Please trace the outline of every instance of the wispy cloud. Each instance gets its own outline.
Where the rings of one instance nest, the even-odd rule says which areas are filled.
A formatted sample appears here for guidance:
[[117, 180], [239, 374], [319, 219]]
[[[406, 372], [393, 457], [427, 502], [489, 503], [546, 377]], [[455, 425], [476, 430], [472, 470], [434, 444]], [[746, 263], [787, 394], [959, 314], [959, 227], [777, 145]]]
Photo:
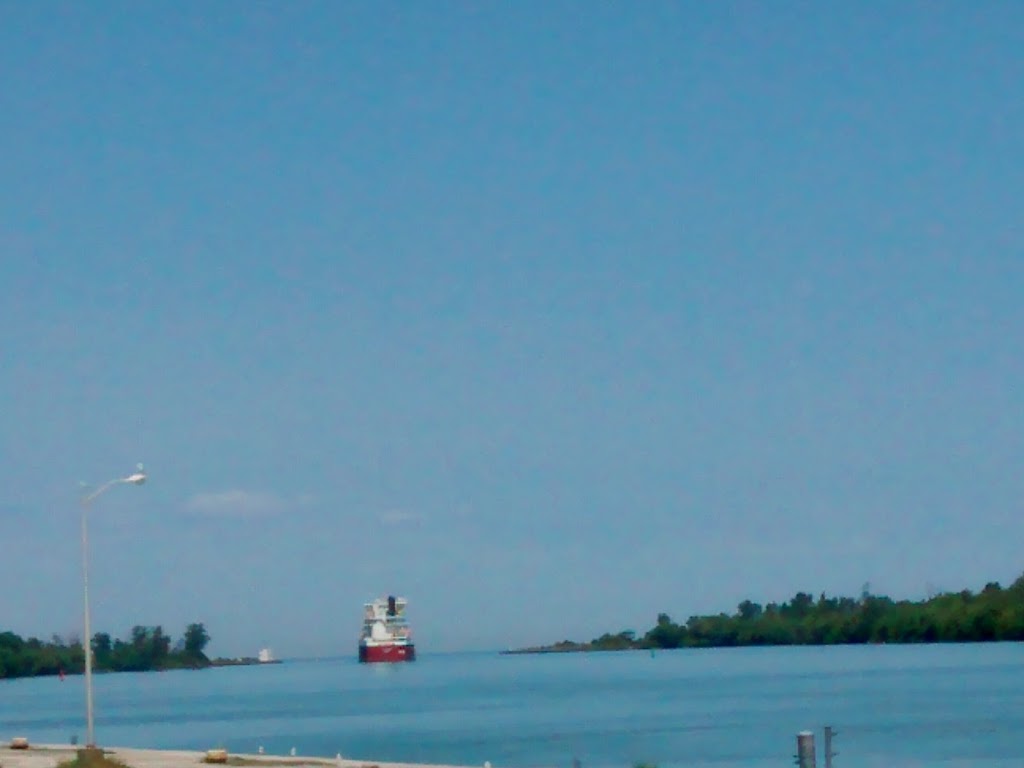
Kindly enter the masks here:
[[380, 522], [386, 525], [397, 525], [405, 523], [416, 522], [421, 520], [423, 516], [418, 513], [406, 510], [394, 509], [380, 513], [379, 518]]
[[312, 500], [310, 496], [301, 496], [294, 498], [287, 498], [268, 493], [234, 489], [225, 491], [199, 493], [186, 501], [185, 510], [201, 516], [249, 519], [271, 517], [307, 504]]

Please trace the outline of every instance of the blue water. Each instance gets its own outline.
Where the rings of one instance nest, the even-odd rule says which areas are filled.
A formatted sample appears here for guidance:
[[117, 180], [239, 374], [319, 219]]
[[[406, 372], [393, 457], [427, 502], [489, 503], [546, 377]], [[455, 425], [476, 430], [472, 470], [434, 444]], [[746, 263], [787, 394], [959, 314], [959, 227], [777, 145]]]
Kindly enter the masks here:
[[[490, 653], [422, 655], [415, 664], [360, 665], [352, 659], [289, 662], [279, 665], [159, 673], [96, 675], [97, 739], [103, 745], [197, 749], [222, 746], [236, 752], [286, 753], [294, 746], [300, 754], [375, 760], [479, 765], [488, 760], [497, 768], [569, 767], [576, 758], [584, 768], [630, 767], [639, 760], [666, 768], [686, 766], [745, 767], [793, 765], [796, 732], [807, 729], [817, 732], [819, 765], [823, 765], [821, 728], [829, 724], [837, 730], [835, 768], [910, 766], [1020, 767], [1024, 760], [1024, 644], [689, 650], [506, 657]], [[22, 734], [37, 742], [65, 742], [84, 733], [82, 678], [0, 681], [0, 740]]]

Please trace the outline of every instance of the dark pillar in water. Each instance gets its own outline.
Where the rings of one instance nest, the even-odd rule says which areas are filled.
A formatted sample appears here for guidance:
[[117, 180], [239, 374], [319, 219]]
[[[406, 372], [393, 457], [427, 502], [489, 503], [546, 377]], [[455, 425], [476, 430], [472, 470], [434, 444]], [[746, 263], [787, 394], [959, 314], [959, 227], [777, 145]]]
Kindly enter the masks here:
[[809, 731], [803, 731], [797, 734], [797, 764], [799, 768], [816, 768], [816, 759], [814, 739], [814, 734]]

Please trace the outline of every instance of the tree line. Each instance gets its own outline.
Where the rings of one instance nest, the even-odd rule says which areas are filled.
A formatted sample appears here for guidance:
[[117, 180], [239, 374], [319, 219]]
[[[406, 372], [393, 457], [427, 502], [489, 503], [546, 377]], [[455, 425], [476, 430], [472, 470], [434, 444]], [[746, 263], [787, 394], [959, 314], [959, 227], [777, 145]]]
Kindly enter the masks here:
[[524, 649], [520, 652], [563, 652], [572, 651], [759, 646], [1008, 641], [1024, 641], [1024, 575], [1006, 589], [997, 582], [988, 583], [981, 591], [944, 592], [920, 601], [894, 600], [887, 596], [873, 595], [866, 586], [859, 598], [817, 596], [802, 591], [783, 603], [770, 602], [764, 605], [746, 599], [731, 614], [691, 616], [685, 623], [676, 624], [667, 613], [658, 614], [655, 626], [641, 636], [632, 631], [605, 634], [587, 643], [564, 641], [548, 646]]
[[[182, 637], [176, 641], [159, 626], [135, 626], [127, 639], [112, 639], [108, 633], [95, 633], [90, 644], [93, 653], [94, 671], [145, 671], [184, 668], [201, 668], [211, 665], [204, 651], [211, 638], [202, 623], [193, 623], [188, 625]], [[84, 671], [85, 657], [81, 641], [76, 638], [66, 640], [54, 635], [49, 642], [33, 637], [24, 639], [11, 631], [0, 633], [0, 678], [9, 678], [82, 673]]]

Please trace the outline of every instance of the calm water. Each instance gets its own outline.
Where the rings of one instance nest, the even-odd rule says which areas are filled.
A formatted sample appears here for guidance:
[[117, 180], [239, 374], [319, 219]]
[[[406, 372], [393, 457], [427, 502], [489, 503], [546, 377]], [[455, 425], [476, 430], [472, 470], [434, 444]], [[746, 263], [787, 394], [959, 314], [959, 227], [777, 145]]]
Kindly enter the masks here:
[[[381, 760], [478, 764], [488, 760], [497, 768], [569, 767], [574, 757], [586, 768], [627, 767], [642, 759], [663, 766], [755, 767], [792, 765], [797, 730], [816, 730], [821, 765], [821, 727], [829, 723], [837, 729], [835, 768], [910, 766], [1019, 766], [1024, 764], [1024, 644], [992, 645], [702, 650], [537, 656], [482, 654], [424, 655], [414, 664], [362, 666], [350, 659], [188, 672], [105, 675], [96, 676], [97, 737], [105, 745], [199, 749], [223, 746], [233, 751], [285, 753], [294, 746], [302, 754]], [[0, 739], [24, 734], [36, 742], [65, 742], [84, 731], [82, 678], [0, 681]]]

